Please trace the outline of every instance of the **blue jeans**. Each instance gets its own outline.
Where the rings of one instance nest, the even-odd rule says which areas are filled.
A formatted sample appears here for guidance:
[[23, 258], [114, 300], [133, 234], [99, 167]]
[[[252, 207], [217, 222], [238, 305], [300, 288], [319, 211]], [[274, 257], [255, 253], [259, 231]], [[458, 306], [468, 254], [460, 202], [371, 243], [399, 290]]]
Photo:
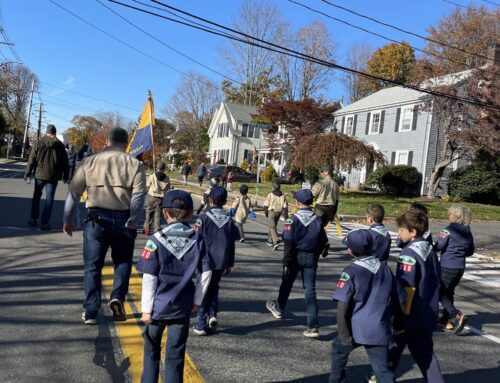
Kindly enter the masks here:
[[207, 326], [206, 325], [206, 321], [208, 317], [216, 317], [218, 312], [218, 302], [219, 284], [223, 274], [223, 270], [212, 270], [212, 274], [209, 286], [203, 300], [201, 305], [198, 309], [197, 314], [198, 324], [203, 327]]
[[278, 303], [281, 309], [284, 310], [286, 305], [295, 280], [299, 272], [301, 272], [304, 291], [307, 309], [307, 324], [309, 328], [319, 328], [318, 317], [318, 307], [315, 288], [317, 267], [318, 267], [318, 255], [311, 253], [307, 253], [299, 251], [296, 258], [289, 266], [289, 275], [287, 276], [283, 275], [282, 283], [279, 290]]
[[[329, 383], [336, 383], [345, 382], [346, 375], [345, 372], [345, 368], [347, 364], [349, 355], [354, 349], [361, 346], [357, 344], [353, 345], [343, 345], [339, 337], [337, 336], [332, 343], [332, 348], [331, 373], [329, 379]], [[373, 370], [377, 378], [377, 382], [384, 383], [391, 383], [395, 382], [393, 372], [389, 370], [387, 361], [388, 355], [388, 345], [374, 346], [364, 345], [365, 350], [367, 353]]]
[[165, 371], [164, 382], [173, 383], [183, 382], [183, 375], [185, 355], [185, 351], [189, 330], [189, 318], [179, 320], [155, 321], [150, 324], [146, 324], [143, 332], [144, 342], [144, 365], [141, 383], [154, 383], [158, 382], [159, 374], [159, 366], [161, 354], [161, 349], [162, 335], [167, 325], [167, 340], [165, 358]]
[[407, 345], [411, 354], [418, 366], [426, 382], [431, 383], [444, 383], [441, 372], [439, 363], [436, 356], [433, 351], [432, 331], [425, 331], [405, 330], [402, 334], [394, 336], [393, 341], [389, 348], [389, 354], [388, 358], [389, 364], [389, 368], [395, 372], [401, 356]]
[[31, 219], [38, 219], [39, 215], [39, 211], [40, 201], [44, 187], [45, 189], [46, 195], [44, 207], [42, 214], [41, 221], [42, 225], [48, 224], [51, 214], [53, 206], [55, 191], [56, 191], [58, 180], [53, 180], [51, 181], [47, 180], [35, 179], [34, 191], [33, 195], [31, 211]]
[[128, 289], [131, 271], [135, 239], [137, 235], [136, 231], [125, 228], [125, 224], [130, 215], [128, 211], [115, 211], [104, 209], [97, 209], [91, 208], [89, 214], [100, 217], [96, 220], [87, 221], [84, 225], [83, 256], [84, 260], [84, 276], [85, 298], [83, 306], [88, 317], [95, 318], [101, 304], [101, 275], [107, 251], [111, 246], [111, 255], [114, 266], [114, 274], [113, 289], [111, 293], [111, 299], [118, 299], [123, 302]]

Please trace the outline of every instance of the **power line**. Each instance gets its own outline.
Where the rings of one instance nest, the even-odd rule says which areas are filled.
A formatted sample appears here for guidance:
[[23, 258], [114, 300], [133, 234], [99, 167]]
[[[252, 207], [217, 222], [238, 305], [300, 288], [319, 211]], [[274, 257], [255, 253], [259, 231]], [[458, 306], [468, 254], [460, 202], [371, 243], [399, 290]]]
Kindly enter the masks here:
[[500, 4], [492, 1], [486, 0], [482, 0], [483, 2], [496, 6], [500, 6]]
[[[460, 4], [456, 2], [448, 0], [441, 0], [444, 2], [459, 7], [470, 10], [474, 10], [476, 9], [469, 7], [471, 6], [465, 6], [467, 5]], [[499, 17], [498, 15], [490, 13], [485, 11], [487, 13], [494, 17]]]
[[[0, 24], [1, 22], [0, 28], [0, 32], [4, 38], [6, 42], [10, 41], [6, 32], [4, 28], [3, 27], [4, 24], [3, 15], [0, 8]], [[12, 44], [8, 44], [9, 49], [12, 53], [18, 62], [22, 62], [21, 58], [18, 55]]]
[[347, 12], [374, 22], [401, 32], [417, 37], [426, 41], [430, 42], [453, 49], [460, 51], [467, 54], [477, 56], [485, 59], [489, 59], [488, 57], [483, 55], [467, 51], [467, 50], [430, 38], [411, 31], [406, 30], [400, 27], [387, 23], [366, 15], [360, 13], [348, 8], [331, 2], [327, 0], [319, 0], [335, 8], [341, 9]]
[[[250, 39], [264, 43], [265, 45], [257, 44], [257, 43], [232, 36], [223, 36], [243, 43], [301, 59], [332, 68], [359, 75], [376, 80], [395, 85], [400, 86], [436, 96], [443, 97], [460, 101], [474, 105], [496, 109], [500, 109], [499, 106], [489, 104], [478, 100], [466, 98], [438, 91], [426, 89], [373, 75], [327, 61], [296, 51], [290, 49], [252, 36], [192, 14], [174, 7], [170, 6], [155, 0], [150, 0], [156, 3], [196, 19], [240, 35]], [[218, 33], [161, 15], [114, 0], [108, 0], [108, 1], [133, 9], [146, 13], [184, 25], [197, 29], [203, 30], [209, 33], [218, 35]]]
[[176, 68], [137, 48], [118, 38], [95, 25], [76, 14], [59, 4], [53, 0], [48, 0], [52, 3], [81, 21], [111, 38], [116, 41], [126, 46], [130, 49], [168, 68], [177, 72], [186, 77], [190, 78], [195, 81], [201, 82], [205, 84], [218, 90], [221, 88], [215, 85], [210, 82], [198, 79]]
[[218, 71], [200, 62], [166, 43], [160, 39], [143, 29], [126, 18], [114, 10], [103, 3], [99, 0], [96, 0], [99, 4], [106, 8], [111, 12], [132, 26], [153, 39], [169, 49], [184, 57], [193, 62], [218, 75], [227, 79], [234, 83], [239, 83], [237, 84], [244, 85], [237, 81]]
[[[440, 59], [449, 61], [467, 68], [473, 69], [474, 67], [458, 61], [453, 60], [443, 56], [430, 52], [424, 50], [413, 46], [409, 44], [405, 44], [401, 42], [381, 34], [374, 32], [341, 19], [335, 17], [306, 5], [295, 0], [287, 0], [290, 2], [300, 6], [313, 12], [324, 16], [335, 21], [342, 23], [351, 27], [392, 42], [402, 46], [406, 45], [417, 51], [421, 52], [425, 54], [433, 56]], [[486, 56], [482, 56], [486, 58]]]

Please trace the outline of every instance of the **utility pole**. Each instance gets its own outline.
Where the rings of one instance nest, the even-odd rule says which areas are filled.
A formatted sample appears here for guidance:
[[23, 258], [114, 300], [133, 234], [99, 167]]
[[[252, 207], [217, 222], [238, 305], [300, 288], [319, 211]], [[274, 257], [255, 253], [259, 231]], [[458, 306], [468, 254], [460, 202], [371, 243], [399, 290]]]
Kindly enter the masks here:
[[42, 120], [43, 108], [43, 103], [40, 104], [39, 117], [38, 122], [37, 139], [37, 145], [40, 139], [41, 131]]
[[25, 129], [23, 142], [22, 147], [22, 152], [21, 157], [24, 158], [24, 154], [27, 141], [27, 135], [29, 127], [31, 114], [32, 109], [32, 105], [34, 89], [35, 80], [34, 79], [32, 80], [31, 93], [29, 107], [29, 113], [28, 111], [27, 121]]

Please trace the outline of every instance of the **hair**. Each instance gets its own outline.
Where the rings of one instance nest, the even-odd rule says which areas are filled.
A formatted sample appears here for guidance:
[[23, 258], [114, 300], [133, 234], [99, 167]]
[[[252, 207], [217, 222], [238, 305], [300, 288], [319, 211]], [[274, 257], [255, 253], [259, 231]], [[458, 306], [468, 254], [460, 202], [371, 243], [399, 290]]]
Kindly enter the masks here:
[[248, 189], [249, 189], [247, 185], [245, 183], [243, 186], [242, 184], [240, 188], [240, 192], [242, 195], [246, 195], [248, 193]]
[[415, 230], [418, 236], [420, 236], [428, 230], [428, 217], [424, 213], [416, 211], [409, 210], [402, 215], [396, 219], [397, 226], [400, 227], [405, 228], [409, 231]]
[[51, 134], [54, 135], [58, 132], [57, 131], [56, 127], [52, 124], [48, 124], [47, 127], [47, 131], [46, 129], [47, 134]]
[[222, 206], [226, 204], [227, 202], [227, 198], [222, 196], [218, 196], [220, 197], [214, 199], [210, 198], [209, 199], [210, 203], [217, 206]]
[[463, 224], [464, 225], [469, 226], [472, 220], [472, 210], [467, 207], [462, 205], [452, 204], [448, 210], [449, 217], [450, 216], [454, 218], [452, 221], [455, 223]]
[[275, 190], [280, 190], [280, 184], [276, 182], [272, 184], [272, 189]]
[[[187, 209], [179, 208], [173, 208], [169, 207], [171, 208], [164, 208], [170, 217], [176, 219], [177, 221], [181, 221], [185, 220], [190, 217], [193, 213], [193, 209], [185, 210]], [[184, 206], [184, 200], [181, 198], [174, 198], [173, 203], [179, 206]]]
[[413, 211], [420, 212], [428, 216], [429, 214], [427, 207], [421, 204], [417, 203], [412, 203], [409, 208], [410, 211]]
[[382, 205], [378, 204], [372, 204], [367, 207], [365, 211], [367, 216], [368, 216], [376, 223], [382, 223], [384, 219], [385, 213], [384, 207]]

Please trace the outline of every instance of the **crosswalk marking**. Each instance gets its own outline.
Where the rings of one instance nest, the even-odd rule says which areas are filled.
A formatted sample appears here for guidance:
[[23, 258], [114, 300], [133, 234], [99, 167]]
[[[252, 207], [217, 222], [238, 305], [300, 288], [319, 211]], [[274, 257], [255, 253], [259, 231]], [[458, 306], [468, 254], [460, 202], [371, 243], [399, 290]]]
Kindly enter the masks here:
[[[474, 255], [467, 258], [466, 265], [466, 269], [463, 278], [469, 280], [485, 285], [489, 287], [500, 288], [500, 260], [497, 260], [490, 257], [486, 257], [475, 252]], [[340, 241], [351, 231], [357, 229], [369, 229], [368, 225], [357, 223], [341, 223], [342, 232], [342, 236], [338, 235], [336, 226], [330, 224], [327, 228], [327, 233], [330, 238]], [[388, 231], [392, 239], [390, 254], [391, 257], [398, 257], [401, 249], [396, 246], [397, 232]]]

